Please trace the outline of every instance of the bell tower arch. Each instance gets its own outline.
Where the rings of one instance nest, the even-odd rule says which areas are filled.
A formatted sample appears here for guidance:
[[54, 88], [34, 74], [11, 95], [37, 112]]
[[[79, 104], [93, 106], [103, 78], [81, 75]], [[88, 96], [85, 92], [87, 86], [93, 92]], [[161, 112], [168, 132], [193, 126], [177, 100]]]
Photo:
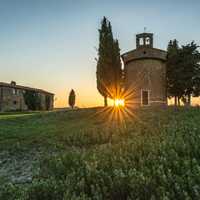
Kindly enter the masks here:
[[148, 47], [153, 48], [153, 33], [140, 33], [142, 34], [137, 34], [136, 37], [136, 46], [137, 48], [144, 47]]

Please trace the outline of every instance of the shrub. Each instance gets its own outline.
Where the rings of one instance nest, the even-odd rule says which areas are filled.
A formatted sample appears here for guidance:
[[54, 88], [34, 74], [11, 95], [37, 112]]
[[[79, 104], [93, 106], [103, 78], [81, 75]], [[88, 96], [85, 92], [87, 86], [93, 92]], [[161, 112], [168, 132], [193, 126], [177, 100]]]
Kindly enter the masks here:
[[[4, 187], [3, 194], [4, 199], [8, 198], [10, 200], [20, 198], [30, 200], [50, 199], [95, 200], [108, 200], [152, 199], [181, 199], [200, 199], [200, 133], [199, 116], [198, 110], [192, 110], [189, 112], [179, 110], [177, 113], [169, 116], [163, 117], [162, 121], [155, 114], [154, 119], [148, 123], [140, 122], [136, 122], [128, 123], [126, 127], [119, 127], [115, 126], [102, 129], [103, 125], [99, 125], [96, 129], [92, 127], [84, 131], [80, 131], [68, 133], [62, 138], [68, 146], [71, 144], [69, 150], [54, 156], [45, 158], [41, 161], [39, 173], [30, 185], [22, 186], [15, 186], [11, 185]], [[146, 120], [145, 115], [143, 120]]]
[[40, 110], [41, 108], [41, 99], [39, 93], [35, 92], [36, 91], [31, 91], [27, 90], [26, 92], [25, 90], [24, 96], [24, 100], [29, 110]]

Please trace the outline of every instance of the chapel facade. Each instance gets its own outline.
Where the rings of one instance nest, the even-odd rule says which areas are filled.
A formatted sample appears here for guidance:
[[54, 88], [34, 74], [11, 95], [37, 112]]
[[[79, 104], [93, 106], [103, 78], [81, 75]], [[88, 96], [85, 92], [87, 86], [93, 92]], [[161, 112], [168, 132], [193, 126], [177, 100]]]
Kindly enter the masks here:
[[160, 49], [154, 48], [153, 43], [153, 33], [142, 33], [136, 35], [136, 49], [130, 51], [123, 54], [122, 57], [124, 64], [124, 82], [125, 100], [127, 106], [144, 106], [163, 105], [167, 104], [166, 77], [166, 62], [167, 52]]

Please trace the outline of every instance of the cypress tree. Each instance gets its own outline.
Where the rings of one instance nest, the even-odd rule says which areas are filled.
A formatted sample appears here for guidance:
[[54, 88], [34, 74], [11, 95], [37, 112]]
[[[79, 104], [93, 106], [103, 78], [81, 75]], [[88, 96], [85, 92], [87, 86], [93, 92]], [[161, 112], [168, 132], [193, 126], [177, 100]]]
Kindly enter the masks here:
[[104, 106], [107, 106], [107, 97], [112, 98], [112, 99], [116, 98], [120, 87], [121, 71], [120, 51], [118, 41], [113, 39], [113, 37], [111, 23], [104, 17], [101, 23], [101, 28], [99, 31], [99, 44], [98, 55], [97, 70], [96, 74], [97, 78], [97, 88], [100, 93], [104, 98]]
[[73, 109], [75, 105], [75, 98], [76, 98], [74, 90], [72, 89], [70, 92], [68, 102], [69, 106]]
[[113, 71], [114, 77], [113, 83], [114, 81], [114, 90], [115, 88], [114, 94], [114, 98], [120, 98], [121, 94], [121, 88], [122, 74], [121, 61], [120, 50], [118, 40], [115, 40], [114, 43], [114, 57], [113, 64], [114, 62], [113, 67], [114, 67]]

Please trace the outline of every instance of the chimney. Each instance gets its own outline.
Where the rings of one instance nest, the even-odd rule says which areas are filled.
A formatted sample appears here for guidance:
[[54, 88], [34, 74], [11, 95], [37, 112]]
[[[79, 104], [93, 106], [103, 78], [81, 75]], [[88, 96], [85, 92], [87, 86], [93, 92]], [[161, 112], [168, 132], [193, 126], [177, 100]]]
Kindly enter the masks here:
[[16, 82], [15, 81], [11, 81], [11, 83], [9, 83], [13, 86], [16, 86]]

